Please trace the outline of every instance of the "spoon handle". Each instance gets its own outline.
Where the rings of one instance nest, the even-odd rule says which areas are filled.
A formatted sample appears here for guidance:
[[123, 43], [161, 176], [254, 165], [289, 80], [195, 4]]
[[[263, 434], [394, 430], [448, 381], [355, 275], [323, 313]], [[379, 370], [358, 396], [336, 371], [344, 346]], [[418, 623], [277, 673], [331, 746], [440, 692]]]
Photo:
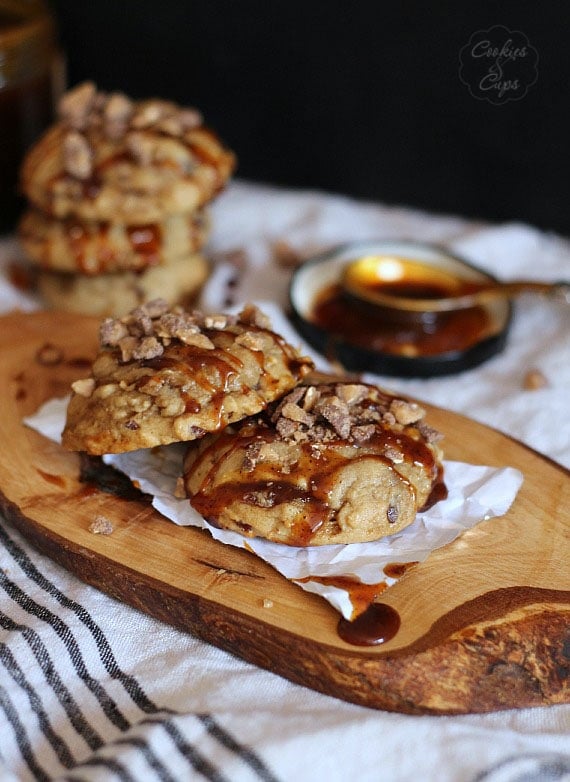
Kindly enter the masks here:
[[436, 299], [415, 299], [403, 297], [388, 297], [379, 292], [375, 297], [378, 304], [394, 308], [400, 308], [409, 312], [447, 312], [453, 310], [469, 308], [474, 306], [488, 303], [497, 299], [504, 298], [509, 299], [523, 293], [532, 293], [544, 295], [557, 299], [563, 302], [570, 303], [570, 282], [564, 281], [550, 283], [526, 280], [493, 283], [474, 292]]
[[390, 294], [379, 290], [371, 290], [352, 282], [350, 277], [344, 276], [345, 291], [356, 298], [393, 311], [399, 310], [406, 313], [442, 313], [489, 303], [497, 299], [510, 299], [522, 293], [532, 293], [542, 295], [570, 304], [570, 281], [544, 282], [529, 280], [499, 281], [487, 283], [469, 292], [437, 298], [417, 298]]
[[499, 282], [474, 292], [453, 297], [447, 297], [432, 301], [424, 300], [408, 301], [409, 308], [418, 311], [423, 310], [446, 311], [471, 307], [477, 304], [484, 304], [500, 298], [511, 298], [524, 293], [532, 293], [542, 295], [565, 302], [570, 304], [570, 282], [562, 281], [551, 283], [526, 280]]
[[570, 282], [566, 281], [559, 281], [552, 284], [552, 289], [549, 295], [551, 295], [562, 300], [569, 304], [570, 304]]
[[515, 296], [520, 293], [541, 293], [547, 296], [552, 296], [556, 297], [560, 296], [570, 302], [570, 283], [563, 280], [556, 282], [536, 282], [532, 280], [515, 280], [512, 282], [503, 282], [496, 286], [492, 286], [485, 292], [497, 296]]
[[521, 281], [503, 282], [496, 286], [480, 292], [482, 297], [487, 298], [504, 297], [509, 297], [524, 293], [533, 293], [545, 295], [549, 297], [558, 299], [570, 303], [570, 282], [566, 281], [559, 281], [551, 283], [526, 280], [519, 280]]

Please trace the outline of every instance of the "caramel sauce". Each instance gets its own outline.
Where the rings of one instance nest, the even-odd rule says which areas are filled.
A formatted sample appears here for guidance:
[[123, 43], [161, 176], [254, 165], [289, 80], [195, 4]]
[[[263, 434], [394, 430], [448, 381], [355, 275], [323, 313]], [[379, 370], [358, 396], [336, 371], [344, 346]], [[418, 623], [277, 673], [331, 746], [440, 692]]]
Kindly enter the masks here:
[[416, 439], [402, 432], [398, 432], [386, 427], [377, 427], [371, 438], [362, 446], [366, 449], [369, 447], [379, 450], [394, 449], [401, 451], [403, 456], [406, 461], [414, 462], [420, 464], [435, 477], [436, 469], [435, 456], [423, 439]]
[[144, 501], [151, 503], [151, 497], [143, 493], [135, 487], [128, 477], [111, 466], [104, 463], [100, 457], [96, 457], [80, 453], [80, 482], [84, 484], [79, 495], [86, 498], [92, 496], [98, 491], [113, 495], [122, 499]]
[[36, 286], [36, 276], [32, 268], [26, 267], [17, 262], [13, 261], [8, 264], [7, 272], [10, 284], [18, 290], [24, 292], [28, 292], [33, 291]]
[[444, 470], [442, 466], [438, 464], [436, 477], [429, 496], [422, 507], [418, 510], [421, 512], [428, 510], [440, 501], [446, 499], [448, 495], [448, 489], [444, 480]]
[[384, 574], [389, 578], [395, 579], [399, 579], [405, 575], [407, 571], [416, 566], [419, 563], [416, 561], [411, 561], [403, 563], [398, 562], [392, 563], [388, 563], [383, 569]]
[[398, 612], [389, 605], [381, 603], [372, 603], [353, 620], [349, 621], [342, 616], [338, 623], [337, 631], [342, 640], [353, 645], [364, 646], [379, 645], [392, 639], [398, 632], [401, 622]]
[[85, 271], [85, 263], [87, 247], [89, 238], [86, 229], [81, 223], [75, 221], [71, 221], [64, 227], [74, 260], [79, 270]]
[[69, 358], [66, 362], [65, 362], [67, 366], [80, 370], [86, 370], [90, 369], [92, 365], [92, 361], [90, 359], [82, 357]]
[[149, 264], [158, 263], [162, 236], [160, 226], [153, 224], [139, 225], [127, 226], [126, 228], [133, 251], [144, 256]]
[[[408, 323], [396, 323], [391, 320], [389, 312], [347, 298], [340, 284], [333, 284], [320, 292], [314, 303], [310, 318], [315, 324], [335, 337], [355, 346], [369, 350], [399, 355], [427, 356], [456, 351], [463, 351], [480, 341], [489, 330], [490, 320], [487, 310], [480, 306], [437, 314], [430, 318]], [[429, 298], [450, 293], [437, 286], [414, 286], [410, 284], [382, 285], [382, 290], [413, 298]]]
[[36, 468], [37, 473], [46, 481], [61, 488], [64, 488], [66, 484], [65, 479], [61, 476], [48, 473], [44, 471], [39, 468]]
[[297, 583], [307, 583], [312, 582], [341, 589], [347, 592], [353, 608], [351, 622], [360, 614], [364, 612], [387, 587], [386, 581], [373, 584], [367, 584], [356, 580], [348, 576], [316, 576], [312, 575], [299, 579], [292, 579]]
[[[198, 386], [210, 395], [209, 404], [220, 425], [224, 398], [243, 363], [238, 358], [218, 349], [208, 350], [194, 346], [181, 344], [170, 347], [167, 354], [152, 359], [144, 360], [142, 365], [158, 371], [171, 370], [187, 377], [189, 389]], [[185, 393], [182, 386], [181, 390], [186, 412], [196, 414], [201, 410], [200, 402], [189, 391]], [[142, 377], [136, 385], [140, 388], [152, 381], [147, 377]]]

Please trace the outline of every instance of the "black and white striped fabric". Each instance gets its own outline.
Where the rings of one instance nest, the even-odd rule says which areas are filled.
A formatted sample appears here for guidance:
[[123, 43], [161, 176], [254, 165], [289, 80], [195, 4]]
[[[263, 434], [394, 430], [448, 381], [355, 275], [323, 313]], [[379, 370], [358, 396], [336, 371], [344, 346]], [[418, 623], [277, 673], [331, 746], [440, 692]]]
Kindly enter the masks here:
[[[80, 581], [33, 549], [0, 515], [0, 782], [129, 780], [312, 781], [374, 780], [444, 782], [567, 780], [570, 774], [570, 706], [482, 715], [436, 718], [389, 714], [357, 707], [291, 684], [117, 602]], [[287, 276], [270, 265], [272, 241], [283, 239], [306, 252], [351, 239], [400, 235], [455, 243], [456, 249], [505, 276], [532, 276], [540, 250], [540, 277], [563, 278], [570, 265], [570, 244], [524, 226], [499, 226], [489, 230], [460, 220], [424, 215], [312, 193], [292, 193], [235, 183], [215, 206], [213, 248], [222, 251], [244, 246], [251, 262], [231, 295], [283, 302]], [[508, 353], [468, 375], [430, 381], [399, 381], [391, 385], [426, 400], [464, 412], [512, 434], [564, 464], [570, 465], [570, 433], [566, 394], [570, 383], [570, 362], [567, 320], [539, 303], [529, 302], [515, 323]], [[15, 251], [13, 242], [0, 240], [0, 310], [38, 307], [37, 302], [10, 287], [6, 271]], [[522, 391], [520, 372], [536, 366], [554, 381], [543, 396]]]
[[[0, 529], [2, 553], [0, 627], [2, 631], [0, 689], [0, 761], [6, 769], [18, 769], [18, 779], [97, 779], [112, 775], [126, 782], [143, 779], [172, 780], [198, 776], [208, 780], [243, 779], [273, 780], [277, 778], [264, 761], [211, 714], [201, 710], [189, 714], [175, 704], [165, 705], [152, 698], [139, 678], [131, 672], [136, 653], [124, 655], [130, 644], [146, 646], [146, 635], [154, 632], [149, 619], [113, 604], [103, 623], [83, 601], [92, 590], [79, 586], [33, 552], [29, 552], [20, 536], [3, 523]], [[109, 616], [124, 626], [125, 633], [114, 644], [109, 637]], [[161, 666], [169, 666], [169, 648], [159, 650], [155, 675], [162, 676]], [[94, 600], [102, 607], [112, 602], [97, 595]], [[165, 643], [170, 631], [161, 627]], [[170, 679], [173, 672], [164, 670], [164, 678]], [[196, 641], [185, 646], [201, 646]]]

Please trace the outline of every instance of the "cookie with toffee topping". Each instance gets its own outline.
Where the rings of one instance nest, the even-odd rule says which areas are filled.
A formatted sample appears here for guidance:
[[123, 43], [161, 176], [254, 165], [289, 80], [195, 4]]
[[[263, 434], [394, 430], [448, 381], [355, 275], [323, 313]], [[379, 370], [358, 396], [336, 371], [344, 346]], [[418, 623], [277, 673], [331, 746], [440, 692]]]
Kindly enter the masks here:
[[368, 542], [400, 531], [414, 520], [418, 511], [446, 495], [437, 433], [425, 424], [423, 408], [366, 384], [343, 382], [298, 386], [278, 402], [269, 406], [262, 415], [246, 419], [217, 435], [209, 435], [189, 449], [184, 462], [184, 488], [192, 506], [211, 524], [247, 535], [295, 546]]
[[26, 155], [21, 171], [21, 188], [31, 203], [45, 213], [58, 219], [72, 217], [85, 221], [112, 221], [129, 225], [157, 223], [166, 215], [192, 212], [213, 199], [224, 186], [235, 166], [235, 157], [203, 122], [201, 112], [159, 99], [135, 101], [120, 93], [105, 94], [97, 91], [94, 84], [86, 81], [65, 95], [59, 104], [59, 121], [46, 132]]
[[297, 385], [312, 367], [311, 361], [301, 355], [281, 337], [272, 331], [268, 319], [256, 307], [248, 306], [237, 316], [204, 314], [169, 308], [163, 300], [155, 300], [118, 319], [109, 318], [102, 323], [100, 331], [102, 349], [93, 364], [91, 377], [74, 382], [62, 441], [65, 448], [94, 454], [115, 453], [198, 439], [245, 417], [256, 414]]

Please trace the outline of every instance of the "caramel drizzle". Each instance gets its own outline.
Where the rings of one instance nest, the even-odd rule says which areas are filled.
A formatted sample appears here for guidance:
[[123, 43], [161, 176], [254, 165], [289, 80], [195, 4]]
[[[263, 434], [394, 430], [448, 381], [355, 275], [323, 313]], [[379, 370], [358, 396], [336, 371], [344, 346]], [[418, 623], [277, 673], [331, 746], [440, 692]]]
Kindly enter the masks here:
[[[219, 486], [213, 486], [218, 466], [217, 461], [212, 459], [213, 466], [189, 502], [209, 523], [216, 524], [224, 509], [238, 503], [257, 505], [256, 498], [260, 492], [275, 506], [284, 503], [297, 503], [298, 511], [289, 536], [288, 544], [301, 547], [310, 545], [315, 533], [326, 524], [334, 524], [334, 511], [328, 501], [339, 470], [348, 463], [361, 459], [374, 459], [391, 468], [410, 489], [414, 489], [389, 458], [377, 452], [364, 452], [352, 458], [340, 453], [334, 446], [347, 446], [347, 441], [340, 440], [336, 443], [329, 443], [326, 451], [317, 461], [309, 443], [303, 443], [300, 447], [300, 457], [288, 474], [282, 473], [280, 465], [256, 464], [256, 480], [244, 481], [242, 475]], [[407, 460], [419, 461], [432, 475], [436, 470], [433, 453], [424, 443], [404, 434], [381, 428], [370, 440], [377, 451], [396, 442]], [[240, 435], [224, 434], [208, 447], [200, 458], [207, 458], [210, 451], [224, 450], [224, 459], [230, 458], [232, 453], [256, 441], [270, 442], [279, 436], [268, 427], [261, 433]], [[246, 535], [251, 530], [244, 525], [243, 531]], [[308, 486], [302, 488], [309, 475]]]

